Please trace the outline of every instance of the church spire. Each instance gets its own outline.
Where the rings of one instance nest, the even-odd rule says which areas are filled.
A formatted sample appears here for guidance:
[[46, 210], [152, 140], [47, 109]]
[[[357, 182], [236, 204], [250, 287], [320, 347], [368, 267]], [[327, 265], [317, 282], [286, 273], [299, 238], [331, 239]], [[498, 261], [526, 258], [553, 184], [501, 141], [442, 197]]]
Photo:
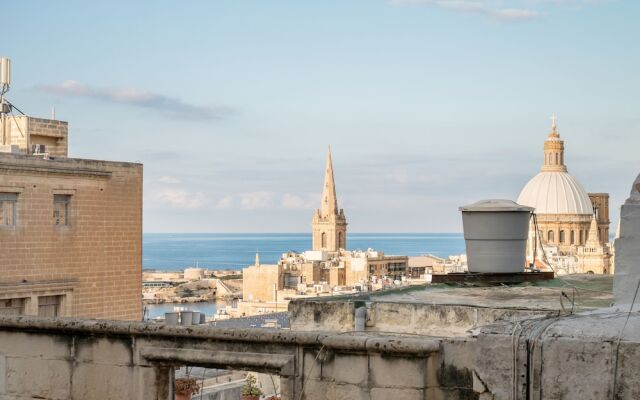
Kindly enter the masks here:
[[597, 223], [596, 216], [597, 213], [594, 209], [594, 211], [591, 222], [587, 240], [586, 245], [588, 247], [596, 247], [600, 245], [598, 225]]
[[331, 148], [329, 147], [326, 159], [326, 165], [322, 198], [322, 201], [320, 210], [322, 216], [334, 215], [338, 214], [337, 198], [334, 179], [333, 167], [332, 165]]
[[544, 162], [541, 170], [544, 172], [567, 172], [567, 168], [564, 162], [564, 142], [561, 138], [557, 130], [557, 117], [554, 113], [551, 118], [552, 122], [551, 127], [551, 131], [549, 134], [547, 139], [544, 144]]

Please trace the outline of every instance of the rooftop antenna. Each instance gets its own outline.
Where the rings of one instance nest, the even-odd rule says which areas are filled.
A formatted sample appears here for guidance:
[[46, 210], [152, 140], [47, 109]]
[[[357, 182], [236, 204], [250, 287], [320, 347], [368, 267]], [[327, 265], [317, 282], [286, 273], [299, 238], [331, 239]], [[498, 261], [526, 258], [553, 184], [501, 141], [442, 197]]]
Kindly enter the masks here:
[[0, 130], [2, 145], [8, 144], [7, 139], [5, 133], [5, 114], [11, 113], [11, 106], [7, 103], [5, 103], [4, 96], [9, 90], [10, 86], [10, 59], [5, 57], [0, 57]]

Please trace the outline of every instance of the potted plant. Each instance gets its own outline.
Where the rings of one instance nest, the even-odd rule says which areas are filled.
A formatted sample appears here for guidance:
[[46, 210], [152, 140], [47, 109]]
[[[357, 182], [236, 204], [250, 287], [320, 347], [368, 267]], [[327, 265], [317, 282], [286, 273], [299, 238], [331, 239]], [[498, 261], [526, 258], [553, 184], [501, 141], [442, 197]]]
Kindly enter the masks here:
[[256, 385], [256, 379], [252, 374], [248, 374], [244, 385], [241, 390], [242, 400], [259, 400], [261, 395], [263, 394], [262, 390]]
[[199, 392], [200, 388], [195, 379], [190, 377], [183, 378], [179, 378], [175, 380], [175, 400], [191, 400], [192, 395]]

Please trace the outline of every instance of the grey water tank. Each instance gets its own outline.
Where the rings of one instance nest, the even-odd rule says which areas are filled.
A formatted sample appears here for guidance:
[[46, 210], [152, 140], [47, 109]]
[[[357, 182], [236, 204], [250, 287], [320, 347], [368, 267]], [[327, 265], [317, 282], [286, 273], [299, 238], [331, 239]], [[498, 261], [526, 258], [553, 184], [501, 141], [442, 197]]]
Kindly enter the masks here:
[[193, 317], [193, 312], [191, 311], [181, 311], [180, 314], [180, 325], [192, 325]]
[[175, 312], [166, 312], [165, 315], [165, 324], [168, 325], [178, 325], [179, 317], [179, 313]]
[[530, 217], [534, 208], [520, 205], [510, 200], [493, 199], [489, 200], [483, 200], [470, 205], [458, 208], [462, 213], [464, 235], [469, 272], [488, 273], [506, 273], [523, 272], [525, 267], [525, 256]]

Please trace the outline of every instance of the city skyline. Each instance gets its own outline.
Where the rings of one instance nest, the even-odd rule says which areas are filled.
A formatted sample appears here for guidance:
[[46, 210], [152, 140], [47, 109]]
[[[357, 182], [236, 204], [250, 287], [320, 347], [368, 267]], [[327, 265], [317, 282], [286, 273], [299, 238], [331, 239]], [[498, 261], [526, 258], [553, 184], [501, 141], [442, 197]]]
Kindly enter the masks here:
[[457, 2], [396, 0], [375, 2], [271, 3], [197, 3], [187, 8], [118, 2], [103, 5], [74, 2], [63, 5], [26, 2], [6, 6], [13, 17], [5, 25], [11, 39], [0, 51], [13, 60], [13, 85], [7, 97], [27, 115], [48, 117], [53, 105], [59, 119], [69, 121], [71, 157], [140, 161], [145, 164], [144, 232], [308, 232], [312, 210], [320, 205], [325, 150], [332, 145], [337, 193], [350, 221], [350, 232], [460, 232], [461, 224], [457, 207], [484, 198], [514, 198], [542, 165], [542, 144], [550, 129], [550, 114], [558, 114], [558, 130], [567, 144], [567, 166], [589, 192], [611, 192], [612, 232], [616, 228], [618, 207], [628, 195], [628, 182], [637, 170], [640, 118], [636, 116], [639, 56], [632, 43], [638, 32], [633, 16], [640, 6], [628, 1], [497, 1]]

